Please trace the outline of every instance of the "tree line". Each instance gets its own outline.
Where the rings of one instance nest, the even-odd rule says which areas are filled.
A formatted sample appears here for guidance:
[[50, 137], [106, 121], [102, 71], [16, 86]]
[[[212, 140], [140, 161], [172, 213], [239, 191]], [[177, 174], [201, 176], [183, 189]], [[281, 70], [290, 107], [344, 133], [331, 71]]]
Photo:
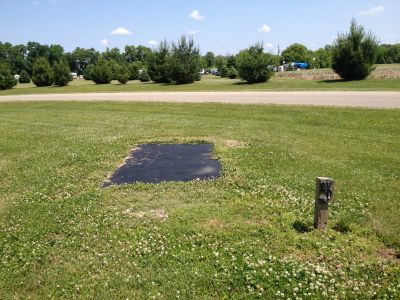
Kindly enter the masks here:
[[220, 76], [232, 78], [240, 77], [248, 82], [260, 82], [268, 80], [272, 74], [271, 67], [293, 62], [306, 62], [310, 68], [332, 68], [341, 76], [346, 79], [359, 79], [369, 72], [371, 67], [364, 66], [367, 70], [356, 71], [360, 74], [348, 76], [341, 68], [358, 68], [367, 60], [368, 64], [381, 63], [400, 63], [400, 44], [392, 45], [379, 45], [376, 37], [352, 21], [349, 32], [338, 36], [337, 40], [332, 44], [314, 51], [299, 43], [292, 44], [277, 55], [265, 52], [262, 44], [256, 44], [242, 51], [235, 55], [217, 56], [212, 52], [207, 52], [203, 57], [191, 37], [182, 37], [176, 42], [163, 41], [155, 50], [145, 46], [126, 45], [122, 53], [118, 48], [108, 48], [102, 53], [94, 49], [77, 48], [71, 52], [65, 52], [61, 45], [45, 45], [35, 42], [29, 42], [25, 45], [14, 45], [0, 42], [0, 89], [9, 88], [16, 84], [10, 75], [19, 74], [20, 83], [33, 81], [36, 86], [65, 85], [71, 80], [70, 71], [74, 72], [100, 84], [109, 82], [114, 79], [123, 84], [130, 80], [153, 81], [163, 83], [191, 83], [200, 79], [200, 70], [216, 68]]

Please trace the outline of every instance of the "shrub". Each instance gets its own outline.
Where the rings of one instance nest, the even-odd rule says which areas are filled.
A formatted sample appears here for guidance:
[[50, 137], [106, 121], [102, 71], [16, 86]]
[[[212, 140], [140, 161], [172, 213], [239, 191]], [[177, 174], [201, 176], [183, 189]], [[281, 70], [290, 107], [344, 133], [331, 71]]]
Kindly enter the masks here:
[[26, 70], [22, 70], [20, 74], [19, 81], [18, 79], [19, 83], [30, 83], [31, 79], [27, 71]]
[[238, 73], [235, 67], [231, 66], [232, 67], [228, 68], [228, 72], [227, 76], [231, 79], [233, 79], [237, 78], [238, 74]]
[[200, 56], [198, 47], [195, 46], [192, 37], [187, 38], [183, 35], [176, 45], [175, 43], [172, 44], [171, 65], [171, 79], [179, 84], [183, 84], [192, 83], [195, 81], [200, 79]]
[[249, 48], [241, 51], [237, 56], [236, 62], [237, 64], [239, 76], [244, 80], [249, 83], [253, 83], [266, 82], [272, 76], [273, 72], [268, 66], [270, 62], [270, 56], [264, 52], [263, 46], [260, 44], [256, 44]]
[[171, 76], [170, 57], [170, 51], [168, 43], [164, 41], [160, 43], [158, 49], [154, 53], [154, 55], [150, 61], [148, 70], [150, 78], [155, 82], [160, 83], [170, 83], [172, 80]]
[[350, 27], [350, 32], [346, 34], [340, 34], [334, 44], [332, 51], [332, 68], [339, 76], [346, 80], [361, 80], [366, 78], [373, 71], [377, 56], [378, 50], [378, 43], [376, 37], [371, 33], [366, 33], [363, 27], [356, 24], [355, 20], [352, 20]]
[[130, 80], [138, 80], [139, 78], [140, 73], [139, 70], [143, 68], [143, 64], [139, 61], [133, 61], [135, 62], [131, 62], [128, 67], [130, 76], [129, 79]]
[[95, 83], [98, 84], [108, 84], [111, 82], [113, 75], [112, 69], [108, 63], [104, 60], [100, 59], [94, 66], [90, 73], [90, 76]]
[[32, 73], [32, 82], [38, 87], [50, 86], [52, 85], [54, 81], [54, 77], [53, 72], [49, 63], [46, 58], [42, 57], [39, 57], [36, 61], [33, 66]]
[[84, 79], [87, 80], [92, 80], [92, 78], [91, 73], [92, 73], [94, 68], [94, 64], [90, 64], [88, 65], [87, 65], [83, 72]]
[[143, 68], [145, 69], [142, 69], [141, 73], [140, 71], [139, 80], [142, 82], [149, 82], [151, 80], [149, 75], [147, 69]]
[[54, 78], [54, 83], [59, 86], [64, 86], [68, 85], [69, 82], [72, 81], [72, 77], [70, 73], [71, 73], [69, 67], [66, 62], [60, 61], [56, 63], [55, 64], [53, 68]]
[[5, 63], [0, 63], [0, 90], [10, 89], [16, 85], [17, 83], [17, 81], [14, 77], [11, 71], [11, 69], [9, 65]]
[[228, 74], [229, 70], [227, 66], [225, 65], [224, 64], [221, 68], [220, 70], [219, 68], [219, 73], [221, 77], [228, 77]]
[[115, 76], [117, 81], [121, 84], [125, 84], [128, 82], [130, 75], [129, 70], [127, 66], [123, 65], [124, 66], [118, 66], [115, 71], [116, 73], [116, 75]]

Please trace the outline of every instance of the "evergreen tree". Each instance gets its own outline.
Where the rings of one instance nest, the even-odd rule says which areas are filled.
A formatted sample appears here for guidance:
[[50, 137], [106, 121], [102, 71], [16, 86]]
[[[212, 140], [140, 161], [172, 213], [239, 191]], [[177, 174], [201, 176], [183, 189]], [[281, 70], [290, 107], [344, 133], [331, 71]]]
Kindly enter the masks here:
[[374, 69], [374, 65], [376, 61], [378, 49], [378, 43], [376, 37], [371, 33], [366, 33], [364, 28], [356, 24], [355, 20], [352, 19], [349, 33], [339, 35], [332, 49], [332, 67], [335, 72], [345, 80], [361, 80], [367, 78]]
[[155, 82], [160, 83], [169, 83], [172, 81], [171, 77], [170, 54], [170, 50], [167, 41], [162, 41], [158, 48], [154, 53], [154, 55], [149, 62], [149, 68], [148, 70], [150, 78]]
[[125, 65], [121, 65], [123, 66], [119, 66], [116, 70], [116, 80], [121, 84], [125, 84], [128, 82], [130, 75], [128, 67]]
[[38, 87], [50, 86], [52, 85], [54, 81], [54, 77], [53, 72], [49, 63], [46, 58], [42, 57], [38, 57], [40, 58], [37, 58], [33, 66], [32, 73], [32, 82]]
[[68, 65], [65, 61], [58, 61], [58, 62], [54, 64], [53, 70], [54, 76], [54, 83], [59, 86], [64, 86], [68, 85], [69, 82], [72, 81], [72, 77], [70, 73], [71, 73]]
[[149, 82], [151, 80], [147, 70], [146, 68], [143, 68], [140, 73], [139, 78], [140, 81], [143, 82]]
[[256, 44], [249, 48], [241, 51], [237, 56], [236, 63], [237, 63], [239, 75], [241, 78], [249, 83], [253, 83], [266, 82], [273, 75], [273, 71], [267, 66], [270, 64], [271, 60], [270, 56], [264, 52], [262, 44]]
[[19, 83], [30, 83], [31, 79], [27, 71], [26, 70], [22, 70], [20, 74], [19, 81], [18, 79]]
[[111, 82], [113, 75], [112, 69], [108, 62], [107, 63], [104, 59], [100, 59], [94, 66], [90, 73], [90, 76], [95, 83], [98, 84], [108, 84]]
[[5, 63], [0, 63], [0, 90], [10, 89], [16, 85], [18, 83], [17, 82], [12, 73], [9, 64]]
[[200, 53], [199, 49], [195, 45], [192, 36], [188, 39], [183, 35], [176, 45], [175, 43], [172, 44], [171, 67], [171, 76], [172, 80], [179, 84], [183, 84], [192, 83], [195, 81], [200, 79]]
[[231, 79], [234, 79], [238, 77], [238, 72], [235, 67], [232, 66], [228, 68], [228, 72], [227, 76]]
[[129, 80], [138, 80], [139, 78], [140, 73], [139, 70], [142, 69], [143, 69], [143, 64], [139, 61], [134, 61], [130, 63], [129, 63], [128, 67], [129, 73]]

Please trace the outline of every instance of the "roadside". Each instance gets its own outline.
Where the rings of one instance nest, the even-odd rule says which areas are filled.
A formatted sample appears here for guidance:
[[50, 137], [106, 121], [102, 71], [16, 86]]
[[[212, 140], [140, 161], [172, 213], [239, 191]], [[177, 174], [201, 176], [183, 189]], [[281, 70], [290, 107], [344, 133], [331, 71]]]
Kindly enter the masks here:
[[0, 96], [0, 102], [25, 101], [133, 101], [156, 102], [195, 103], [214, 103], [251, 104], [303, 105], [332, 106], [400, 109], [400, 92], [346, 92], [342, 91], [334, 92], [328, 92], [167, 92], [133, 92], [127, 93], [81, 93], [59, 94], [42, 94], [20, 95], [12, 95]]

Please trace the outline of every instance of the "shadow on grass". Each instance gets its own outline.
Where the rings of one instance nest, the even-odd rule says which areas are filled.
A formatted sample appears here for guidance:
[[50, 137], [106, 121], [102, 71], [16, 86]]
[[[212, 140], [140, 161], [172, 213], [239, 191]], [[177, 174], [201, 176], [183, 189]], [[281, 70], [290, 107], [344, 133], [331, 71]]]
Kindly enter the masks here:
[[231, 84], [233, 85], [246, 85], [251, 86], [249, 85], [254, 85], [266, 83], [269, 81], [265, 82], [259, 82], [251, 83], [244, 81], [241, 81], [237, 82]]
[[297, 220], [292, 225], [295, 230], [300, 233], [306, 233], [312, 231], [312, 225], [303, 221]]

